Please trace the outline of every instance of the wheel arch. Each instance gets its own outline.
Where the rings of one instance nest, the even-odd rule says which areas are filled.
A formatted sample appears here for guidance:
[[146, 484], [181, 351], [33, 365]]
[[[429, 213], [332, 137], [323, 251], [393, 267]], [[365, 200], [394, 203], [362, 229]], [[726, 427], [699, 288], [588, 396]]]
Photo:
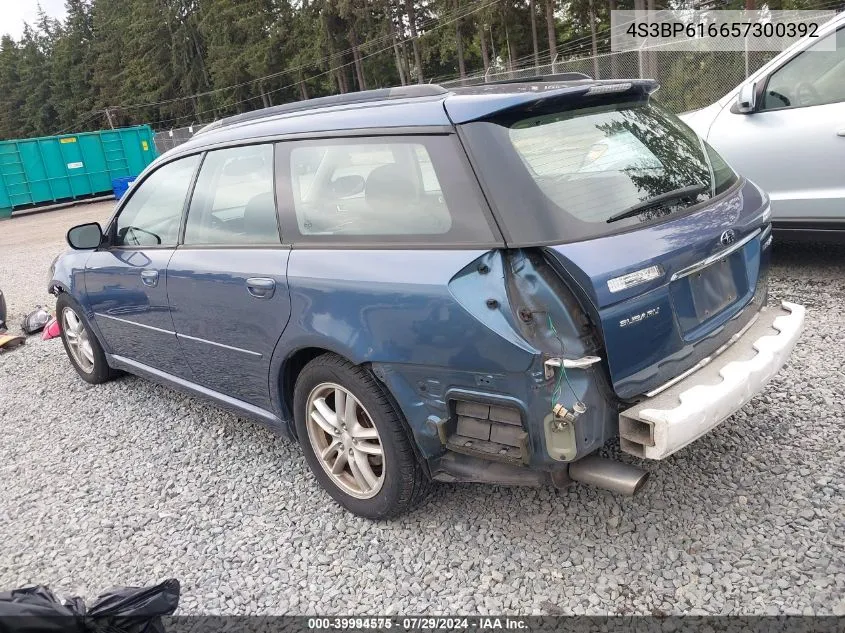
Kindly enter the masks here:
[[314, 359], [325, 354], [332, 354], [341, 358], [352, 364], [363, 368], [373, 375], [374, 380], [381, 388], [398, 414], [418, 462], [428, 471], [428, 462], [419, 445], [417, 435], [412, 428], [402, 407], [386, 382], [380, 379], [369, 362], [357, 362], [344, 354], [325, 347], [309, 346], [296, 349], [287, 355], [276, 374], [278, 378], [275, 383], [273, 398], [278, 400], [278, 405], [288, 426], [291, 436], [298, 439], [296, 432], [292, 405], [295, 385], [298, 377], [306, 365]]
[[324, 354], [336, 352], [321, 347], [312, 346], [301, 348], [293, 351], [283, 360], [277, 374], [273, 398], [278, 400], [279, 407], [283, 415], [283, 419], [287, 421], [292, 436], [296, 436], [292, 403], [295, 385], [298, 377], [304, 367], [312, 360]]

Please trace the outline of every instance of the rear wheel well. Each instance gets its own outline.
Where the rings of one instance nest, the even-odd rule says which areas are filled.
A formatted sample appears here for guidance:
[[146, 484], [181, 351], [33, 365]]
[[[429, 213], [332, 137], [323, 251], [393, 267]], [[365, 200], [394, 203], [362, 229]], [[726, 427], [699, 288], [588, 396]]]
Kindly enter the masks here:
[[[296, 431], [294, 422], [293, 402], [295, 386], [300, 373], [309, 362], [318, 357], [325, 354], [331, 354], [341, 357], [355, 365], [350, 359], [324, 348], [310, 347], [298, 350], [291, 355], [283, 365], [281, 379], [281, 390], [282, 402], [287, 419], [291, 421], [290, 428], [291, 432], [295, 437]], [[381, 380], [375, 379], [398, 414], [419, 463], [428, 471], [428, 464], [414, 438], [414, 434], [398, 403], [388, 387]], [[372, 369], [367, 362], [363, 367], [371, 373]]]
[[281, 381], [281, 392], [283, 404], [285, 408], [288, 419], [293, 420], [293, 401], [295, 385], [298, 377], [303, 368], [312, 360], [323, 354], [330, 353], [330, 351], [326, 349], [314, 347], [308, 347], [296, 351], [287, 359], [283, 367]]

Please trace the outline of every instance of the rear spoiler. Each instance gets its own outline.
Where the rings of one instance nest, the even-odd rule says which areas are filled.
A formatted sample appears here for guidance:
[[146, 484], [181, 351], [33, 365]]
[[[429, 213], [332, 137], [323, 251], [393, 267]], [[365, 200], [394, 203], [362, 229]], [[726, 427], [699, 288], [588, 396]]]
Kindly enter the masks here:
[[453, 124], [460, 124], [515, 112], [542, 110], [551, 106], [573, 105], [582, 100], [612, 95], [613, 100], [647, 99], [660, 85], [652, 79], [631, 79], [627, 80], [583, 80], [563, 82], [551, 81], [534, 81], [527, 83], [490, 84], [455, 90], [445, 99], [444, 106]]

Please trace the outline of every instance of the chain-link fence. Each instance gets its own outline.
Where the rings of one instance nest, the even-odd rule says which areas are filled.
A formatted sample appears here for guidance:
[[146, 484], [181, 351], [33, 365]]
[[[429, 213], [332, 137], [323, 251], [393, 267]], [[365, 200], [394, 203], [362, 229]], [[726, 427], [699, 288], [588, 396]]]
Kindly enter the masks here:
[[[470, 74], [466, 78], [436, 82], [445, 87], [453, 87], [505, 80], [515, 80], [566, 73], [579, 73], [600, 79], [650, 78], [659, 81], [661, 88], [655, 97], [672, 110], [682, 112], [706, 106], [722, 97], [777, 54], [769, 51], [748, 51], [685, 52], [645, 49], [637, 52], [620, 52], [603, 54], [593, 57], [570, 58], [547, 64], [524, 66], [508, 70], [503, 66], [491, 66], [486, 73]], [[201, 126], [191, 126], [157, 132], [153, 140], [160, 154], [189, 140]]]
[[188, 126], [190, 127], [176, 128], [168, 130], [156, 132], [154, 138], [154, 142], [159, 155], [189, 140], [199, 128], [198, 126]]
[[[655, 98], [674, 111], [679, 113], [706, 106], [721, 98], [778, 54], [774, 51], [734, 51], [730, 50], [694, 52], [661, 49], [659, 45], [634, 51], [610, 52], [592, 56], [557, 56], [549, 63], [536, 65], [528, 61], [515, 61], [509, 69], [500, 58], [484, 72], [473, 73], [463, 78], [433, 81], [445, 87], [453, 87], [507, 80], [515, 80], [566, 73], [580, 73], [596, 79], [620, 79], [643, 78], [655, 79], [661, 87]], [[201, 126], [192, 126], [157, 132], [154, 141], [160, 154], [189, 140]], [[805, 20], [813, 13], [803, 11]]]
[[[436, 82], [445, 87], [453, 87], [505, 80], [515, 80], [566, 73], [580, 73], [600, 79], [654, 78], [662, 85], [656, 97], [673, 111], [681, 112], [706, 106], [723, 96], [778, 53], [754, 51], [747, 52], [727, 51], [701, 53], [654, 50], [645, 49], [637, 52], [622, 52], [602, 54], [595, 57], [568, 58], [547, 64], [523, 66], [508, 71], [503, 65], [490, 67], [486, 73], [470, 74], [466, 78]], [[188, 141], [201, 126], [191, 126], [156, 132], [154, 141], [159, 154]]]
[[[436, 82], [447, 87], [574, 72], [585, 74], [596, 79], [650, 78], [658, 81], [661, 88], [655, 97], [677, 113], [704, 107], [719, 99], [776, 56], [776, 51], [747, 50], [691, 51], [666, 50], [658, 44], [635, 51], [609, 52], [593, 56], [557, 56], [549, 63], [538, 65], [528, 62], [514, 63], [507, 66], [499, 57], [497, 64], [480, 73], [473, 74], [465, 78]], [[772, 15], [772, 20], [827, 21], [833, 9], [811, 11], [802, 11], [800, 17], [793, 12], [776, 12], [778, 16]], [[779, 38], [784, 47], [801, 36]]]
[[735, 51], [685, 52], [645, 49], [637, 52], [618, 52], [602, 54], [594, 57], [571, 58], [537, 66], [531, 65], [510, 70], [492, 67], [485, 73], [480, 73], [459, 79], [438, 83], [448, 87], [564, 73], [580, 73], [599, 79], [652, 78], [660, 82], [661, 88], [656, 97], [677, 113], [705, 106], [720, 98], [774, 57], [778, 53], [767, 51]]

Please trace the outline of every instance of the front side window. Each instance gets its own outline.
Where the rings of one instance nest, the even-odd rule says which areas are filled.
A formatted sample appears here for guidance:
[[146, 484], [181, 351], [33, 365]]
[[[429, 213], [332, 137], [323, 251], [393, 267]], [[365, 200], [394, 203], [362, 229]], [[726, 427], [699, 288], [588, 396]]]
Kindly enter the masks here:
[[451, 137], [441, 136], [400, 138], [359, 138], [291, 142], [287, 174], [298, 233], [303, 237], [314, 240], [433, 243], [463, 241], [492, 242], [493, 236], [471, 173], [459, 154], [460, 148]]
[[[726, 191], [737, 181], [737, 177], [718, 155], [677, 118], [652, 103], [642, 102], [614, 103], [579, 109], [563, 109], [527, 116], [511, 114], [506, 119], [466, 125], [472, 151], [503, 215], [514, 242], [572, 241], [606, 234], [634, 224], [657, 220], [705, 201]], [[533, 214], [529, 223], [524, 213], [527, 209]]]
[[129, 247], [175, 246], [178, 240], [182, 214], [191, 181], [200, 160], [200, 155], [194, 155], [168, 163], [159, 168], [141, 183], [124, 206], [116, 220], [114, 246]]
[[280, 244], [280, 240], [273, 189], [273, 146], [265, 144], [222, 149], [208, 152], [202, 165], [193, 194], [185, 228], [184, 245], [269, 245]]
[[[807, 107], [845, 101], [845, 29], [841, 29], [835, 33], [828, 35], [807, 50], [799, 54], [773, 73], [768, 80], [760, 110], [768, 110], [795, 107]], [[831, 37], [836, 39], [835, 50], [811, 50], [817, 47], [821, 47], [827, 42], [828, 47]]]

